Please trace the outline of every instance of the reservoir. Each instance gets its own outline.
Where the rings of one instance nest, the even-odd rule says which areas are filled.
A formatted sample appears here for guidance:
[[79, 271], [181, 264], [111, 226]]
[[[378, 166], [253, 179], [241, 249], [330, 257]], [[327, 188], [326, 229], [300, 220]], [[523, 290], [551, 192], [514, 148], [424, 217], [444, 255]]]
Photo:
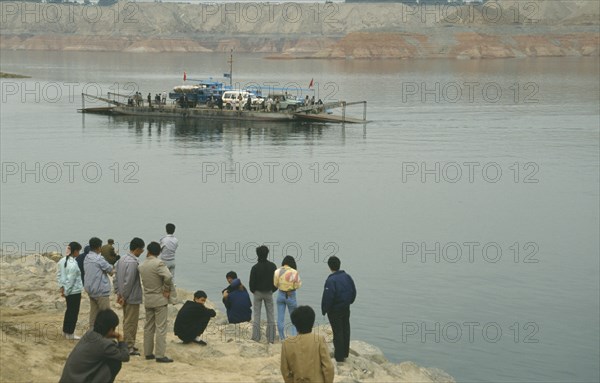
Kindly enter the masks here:
[[295, 256], [303, 283], [297, 300], [316, 309], [318, 323], [327, 323], [319, 309], [324, 281], [328, 274], [326, 258], [336, 254], [357, 285], [358, 297], [351, 309], [352, 338], [375, 344], [394, 362], [411, 360], [423, 366], [441, 368], [459, 381], [548, 382], [590, 382], [599, 380], [599, 196], [599, 58], [540, 58], [493, 60], [267, 60], [258, 55], [235, 55], [234, 83], [306, 89], [313, 82], [309, 95], [325, 100], [367, 100], [369, 124], [331, 124], [146, 119], [78, 114], [82, 93], [161, 93], [181, 84], [184, 70], [189, 78], [221, 78], [227, 71], [227, 54], [156, 54], [1, 51], [2, 71], [33, 76], [27, 79], [3, 79], [0, 125], [2, 172], [1, 195], [1, 234], [3, 251], [23, 253], [53, 251], [71, 241], [87, 242], [90, 237], [114, 238], [122, 255], [135, 235], [148, 242], [162, 238], [166, 222], [175, 223], [178, 240], [176, 282], [182, 289], [207, 291], [210, 300], [221, 310], [220, 292], [226, 285], [225, 274], [232, 269], [247, 283], [256, 245], [265, 244], [271, 249], [270, 258], [279, 265], [286, 254]]

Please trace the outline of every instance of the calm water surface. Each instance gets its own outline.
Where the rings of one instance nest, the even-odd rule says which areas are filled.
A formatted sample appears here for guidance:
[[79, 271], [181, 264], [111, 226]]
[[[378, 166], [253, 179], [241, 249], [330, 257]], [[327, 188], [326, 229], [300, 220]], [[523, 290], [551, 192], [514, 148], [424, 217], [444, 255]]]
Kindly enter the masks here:
[[18, 246], [19, 251], [52, 250], [53, 243], [84, 242], [93, 235], [118, 241], [122, 253], [133, 236], [155, 241], [162, 236], [165, 222], [175, 222], [179, 241], [177, 277], [179, 287], [206, 290], [216, 305], [226, 272], [235, 269], [246, 283], [257, 243], [269, 243], [275, 263], [285, 254], [296, 255], [304, 283], [298, 301], [318, 308], [329, 255], [337, 254], [356, 282], [360, 294], [352, 309], [353, 338], [375, 343], [395, 362], [408, 360], [443, 369], [462, 382], [590, 382], [599, 380], [599, 103], [598, 58], [575, 58], [475, 61], [269, 61], [256, 56], [237, 56], [234, 71], [235, 82], [307, 85], [314, 78], [317, 99], [368, 100], [369, 125], [249, 124], [225, 122], [153, 121], [78, 114], [82, 93], [160, 92], [180, 83], [184, 69], [190, 79], [225, 73], [225, 55], [14, 52], [1, 51], [2, 71], [33, 75], [32, 79], [2, 79], [1, 128], [2, 183], [1, 204], [1, 234], [4, 250]]

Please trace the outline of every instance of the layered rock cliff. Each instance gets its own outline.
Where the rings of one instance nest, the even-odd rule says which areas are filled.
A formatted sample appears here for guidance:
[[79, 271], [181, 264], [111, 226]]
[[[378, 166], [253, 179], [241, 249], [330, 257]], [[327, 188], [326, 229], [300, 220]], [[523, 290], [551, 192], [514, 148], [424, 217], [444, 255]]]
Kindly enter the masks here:
[[121, 2], [110, 7], [85, 6], [74, 4], [43, 4], [15, 2], [0, 2], [0, 49], [155, 52], [223, 52], [233, 48], [238, 52], [256, 52], [279, 58], [493, 58], [539, 56], [597, 56], [599, 52], [599, 2], [584, 0], [501, 0], [474, 5], [409, 5], [398, 3], [361, 4], [331, 3], [204, 3], [198, 4]]

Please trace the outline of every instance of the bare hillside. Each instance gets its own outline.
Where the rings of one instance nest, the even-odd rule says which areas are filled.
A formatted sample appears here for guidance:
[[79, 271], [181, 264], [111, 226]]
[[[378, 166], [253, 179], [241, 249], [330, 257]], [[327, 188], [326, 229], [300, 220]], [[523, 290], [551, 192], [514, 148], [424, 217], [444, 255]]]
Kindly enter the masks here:
[[224, 3], [182, 4], [121, 2], [111, 7], [5, 2], [0, 3], [0, 48], [38, 50], [83, 50], [157, 52], [179, 51], [202, 52], [224, 51], [234, 47], [238, 52], [256, 52], [267, 53], [274, 57], [346, 58], [418, 58], [441, 57], [476, 58], [543, 56], [598, 55], [599, 2], [594, 0], [557, 0], [525, 1], [502, 0], [481, 5], [440, 5], [414, 6], [397, 3], [362, 4], [326, 3]]

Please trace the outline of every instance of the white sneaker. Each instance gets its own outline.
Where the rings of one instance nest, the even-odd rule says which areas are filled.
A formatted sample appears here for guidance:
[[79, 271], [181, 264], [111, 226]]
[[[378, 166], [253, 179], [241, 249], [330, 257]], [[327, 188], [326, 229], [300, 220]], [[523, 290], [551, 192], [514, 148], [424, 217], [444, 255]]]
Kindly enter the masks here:
[[77, 340], [81, 339], [81, 337], [74, 334], [66, 334], [65, 332], [65, 338], [69, 340]]

